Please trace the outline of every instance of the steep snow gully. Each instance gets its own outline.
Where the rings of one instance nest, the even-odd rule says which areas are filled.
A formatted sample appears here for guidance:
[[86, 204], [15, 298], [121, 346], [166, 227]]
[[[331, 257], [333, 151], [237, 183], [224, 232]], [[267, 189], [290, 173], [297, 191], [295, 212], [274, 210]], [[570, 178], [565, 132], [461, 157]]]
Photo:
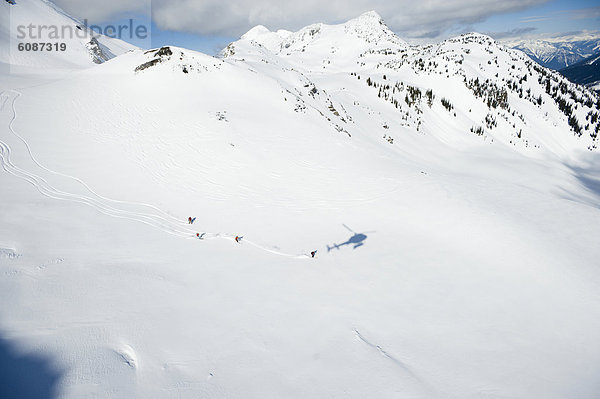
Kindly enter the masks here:
[[[18, 116], [16, 105], [17, 101], [22, 94], [15, 90], [8, 90], [0, 93], [0, 118], [7, 121], [7, 132], [13, 135], [26, 149], [29, 157], [37, 167], [48, 173], [75, 181], [85, 188], [90, 195], [76, 194], [59, 189], [45, 178], [31, 171], [26, 170], [14, 164], [11, 158], [14, 149], [9, 145], [7, 137], [0, 136], [0, 161], [4, 170], [10, 174], [26, 181], [34, 186], [42, 195], [54, 199], [85, 204], [94, 208], [102, 213], [113, 217], [126, 219], [146, 224], [163, 231], [168, 234], [185, 239], [193, 240], [198, 238], [195, 234], [199, 233], [202, 240], [209, 239], [223, 239], [235, 241], [236, 234], [203, 232], [190, 228], [184, 217], [179, 219], [153, 205], [141, 202], [131, 202], [108, 198], [101, 195], [95, 191], [79, 178], [49, 169], [40, 163], [36, 158], [27, 140], [17, 133], [14, 128], [14, 124]], [[278, 251], [252, 241], [244, 237], [239, 243], [248, 244], [260, 250], [276, 255], [294, 258], [309, 258], [309, 254], [289, 254]]]

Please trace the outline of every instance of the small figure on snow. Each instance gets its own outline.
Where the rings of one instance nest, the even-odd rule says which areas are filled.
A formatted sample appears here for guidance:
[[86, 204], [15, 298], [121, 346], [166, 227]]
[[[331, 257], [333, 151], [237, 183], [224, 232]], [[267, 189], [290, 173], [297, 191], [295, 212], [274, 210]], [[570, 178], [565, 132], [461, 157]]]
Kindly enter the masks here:
[[193, 224], [196, 219], [196, 217], [192, 218], [193, 217], [188, 217], [188, 222], [189, 224]]
[[204, 236], [206, 233], [202, 233], [201, 236], [198, 232], [196, 235], [196, 237], [201, 240], [202, 240]]
[[313, 251], [310, 253], [312, 258], [314, 258], [317, 252], [317, 250], [316, 250], [314, 251]]
[[235, 240], [238, 244], [239, 243], [241, 239], [241, 237], [237, 236], [236, 235]]

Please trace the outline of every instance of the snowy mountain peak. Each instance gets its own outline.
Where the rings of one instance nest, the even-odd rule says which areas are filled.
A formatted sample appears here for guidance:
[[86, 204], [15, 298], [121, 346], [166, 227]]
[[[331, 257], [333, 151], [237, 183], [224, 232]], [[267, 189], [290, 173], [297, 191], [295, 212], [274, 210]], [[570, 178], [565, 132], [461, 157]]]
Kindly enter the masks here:
[[240, 40], [249, 42], [266, 48], [273, 52], [277, 52], [280, 50], [283, 40], [293, 33], [285, 30], [279, 30], [276, 32], [271, 31], [263, 25], [257, 25], [241, 36]]
[[269, 29], [262, 25], [257, 25], [241, 36], [241, 39], [250, 40], [254, 40], [258, 38], [263, 35], [267, 34], [272, 33]]
[[475, 42], [480, 44], [491, 45], [497, 45], [496, 40], [489, 36], [481, 33], [475, 32], [468, 32], [456, 37], [449, 39], [449, 41], [459, 42], [466, 43], [466, 44]]
[[364, 13], [358, 17], [349, 21], [344, 24], [347, 32], [352, 32], [359, 37], [370, 42], [389, 41], [393, 42], [395, 44], [406, 44], [396, 36], [387, 26], [379, 14], [373, 10], [368, 12]]
[[384, 24], [384, 22], [382, 18], [376, 11], [373, 10], [365, 12], [358, 17], [351, 20], [346, 23], [348, 24], [352, 23], [371, 24]]
[[354, 63], [363, 54], [375, 51], [397, 51], [408, 47], [408, 44], [395, 35], [386, 25], [378, 13], [374, 11], [369, 11], [342, 24], [332, 25], [321, 23], [312, 24], [294, 32], [282, 30], [273, 32], [261, 25], [255, 27], [242, 36], [240, 40], [229, 45], [220, 55], [226, 57], [237, 56], [241, 59], [246, 56], [271, 57], [263, 53], [265, 49], [273, 55], [288, 57], [295, 56], [302, 58], [302, 62], [321, 67], [325, 65], [338, 65], [348, 63]]

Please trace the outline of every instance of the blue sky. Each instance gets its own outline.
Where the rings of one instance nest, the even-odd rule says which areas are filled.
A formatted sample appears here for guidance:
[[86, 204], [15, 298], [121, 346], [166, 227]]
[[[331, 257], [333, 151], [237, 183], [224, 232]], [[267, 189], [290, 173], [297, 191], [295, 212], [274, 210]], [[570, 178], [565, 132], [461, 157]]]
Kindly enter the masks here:
[[97, 21], [107, 21], [112, 24], [124, 23], [128, 18], [134, 18], [140, 23], [151, 27], [151, 41], [133, 42], [142, 47], [155, 47], [170, 44], [214, 54], [252, 27], [260, 23], [273, 30], [281, 29], [296, 30], [309, 24], [318, 22], [339, 23], [373, 9], [379, 13], [391, 29], [404, 39], [433, 42], [468, 31], [474, 31], [490, 34], [498, 39], [510, 37], [517, 39], [526, 35], [545, 35], [587, 30], [600, 31], [600, 2], [596, 0], [422, 0], [371, 0], [367, 2], [360, 0], [329, 0], [325, 3], [319, 0], [307, 0], [283, 3], [279, 0], [181, 0], [176, 2], [167, 0], [107, 0], [100, 2], [89, 0], [54, 0], [58, 5], [77, 18], [89, 20], [100, 25]]
[[173, 45], [203, 52], [207, 54], [214, 55], [230, 43], [238, 39], [239, 37], [216, 35], [203, 35], [159, 29], [155, 24], [153, 24], [152, 35], [152, 47], [159, 47], [165, 45]]

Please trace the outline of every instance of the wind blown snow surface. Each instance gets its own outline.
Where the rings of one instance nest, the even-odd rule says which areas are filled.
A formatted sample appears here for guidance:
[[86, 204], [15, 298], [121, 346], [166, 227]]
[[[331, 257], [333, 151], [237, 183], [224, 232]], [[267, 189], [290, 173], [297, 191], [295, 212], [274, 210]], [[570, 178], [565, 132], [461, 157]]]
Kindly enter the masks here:
[[[315, 25], [294, 33], [256, 28], [215, 58], [176, 47], [126, 53], [101, 65], [64, 76], [0, 75], [0, 188], [0, 370], [22, 370], [28, 381], [3, 376], [0, 397], [16, 397], [37, 382], [40, 389], [30, 397], [251, 398], [594, 398], [600, 390], [600, 246], [600, 166], [592, 116], [597, 103], [593, 94], [481, 35], [471, 34], [428, 47], [411, 47], [391, 33], [374, 12], [339, 26]], [[568, 101], [582, 129], [578, 135], [553, 98], [554, 89]]]

